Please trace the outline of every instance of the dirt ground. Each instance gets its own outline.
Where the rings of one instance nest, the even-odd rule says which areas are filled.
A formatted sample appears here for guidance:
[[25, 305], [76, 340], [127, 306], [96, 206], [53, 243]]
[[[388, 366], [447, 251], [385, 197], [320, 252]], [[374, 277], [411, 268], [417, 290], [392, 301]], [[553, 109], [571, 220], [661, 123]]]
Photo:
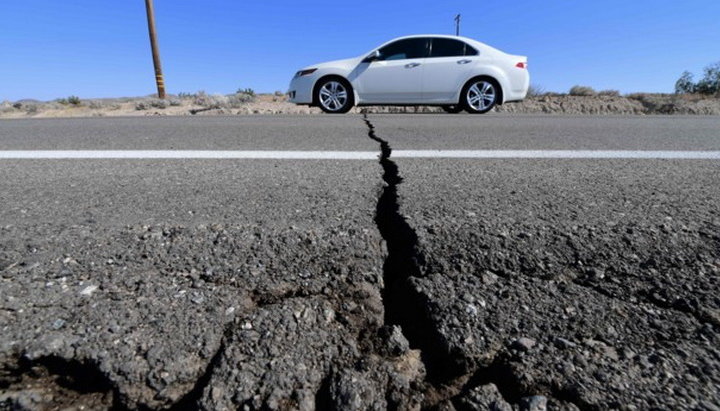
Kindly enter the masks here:
[[[261, 94], [245, 101], [234, 99], [236, 95], [226, 96], [219, 95], [209, 96], [202, 94], [170, 98], [164, 101], [148, 97], [82, 100], [76, 105], [57, 102], [42, 102], [30, 100], [0, 103], [0, 118], [50, 118], [83, 117], [172, 116], [199, 115], [226, 115], [321, 114], [321, 109], [287, 103], [285, 96], [274, 94]], [[637, 94], [626, 96], [574, 96], [549, 94], [529, 98], [522, 102], [505, 104], [496, 108], [493, 112], [504, 113], [525, 113], [575, 115], [645, 115], [668, 114], [699, 115], [720, 115], [720, 98], [663, 94]], [[370, 113], [412, 113], [441, 112], [440, 107], [417, 107], [413, 106], [387, 107], [379, 106], [366, 108], [355, 108], [354, 112], [366, 111]]]

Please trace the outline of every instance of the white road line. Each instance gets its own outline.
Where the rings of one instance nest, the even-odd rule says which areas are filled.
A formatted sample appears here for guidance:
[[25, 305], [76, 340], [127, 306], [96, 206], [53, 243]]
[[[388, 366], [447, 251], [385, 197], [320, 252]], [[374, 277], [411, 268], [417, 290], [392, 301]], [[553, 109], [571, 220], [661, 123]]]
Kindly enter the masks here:
[[[377, 160], [380, 152], [370, 151], [255, 151], [151, 150], [12, 150], [10, 151], [0, 151], [0, 159], [277, 159], [300, 160]], [[683, 159], [692, 160], [709, 159], [716, 160], [720, 159], [720, 151], [655, 151], [615, 150], [611, 151], [601, 150], [393, 150], [391, 158], [430, 158], [483, 159]]]
[[398, 150], [391, 153], [393, 158], [467, 158], [490, 159], [720, 159], [720, 151], [658, 151], [614, 150], [610, 151], [602, 150]]
[[344, 151], [231, 151], [165, 150], [40, 150], [19, 150], [17, 151], [0, 151], [0, 159], [289, 159], [308, 160], [313, 159], [326, 160], [377, 160], [380, 152]]

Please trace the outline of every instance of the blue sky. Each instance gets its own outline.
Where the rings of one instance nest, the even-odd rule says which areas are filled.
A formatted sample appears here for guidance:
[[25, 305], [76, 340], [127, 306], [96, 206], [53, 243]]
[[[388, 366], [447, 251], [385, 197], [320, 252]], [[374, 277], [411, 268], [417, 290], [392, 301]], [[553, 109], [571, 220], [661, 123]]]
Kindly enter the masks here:
[[[260, 92], [284, 91], [293, 73], [301, 67], [318, 62], [359, 55], [396, 36], [421, 33], [453, 33], [453, 15], [463, 13], [462, 34], [484, 42], [509, 53], [529, 56], [532, 82], [547, 90], [566, 91], [575, 84], [623, 91], [671, 92], [675, 81], [685, 69], [699, 74], [704, 66], [720, 60], [720, 0], [609, 0], [599, 1], [543, 0], [492, 0], [423, 2], [413, 1], [326, 1], [154, 0], [168, 93], [203, 91], [226, 94], [248, 86]], [[74, 95], [84, 98], [148, 95], [155, 90], [143, 0], [5, 0], [0, 3], [0, 100], [31, 98], [46, 100]]]

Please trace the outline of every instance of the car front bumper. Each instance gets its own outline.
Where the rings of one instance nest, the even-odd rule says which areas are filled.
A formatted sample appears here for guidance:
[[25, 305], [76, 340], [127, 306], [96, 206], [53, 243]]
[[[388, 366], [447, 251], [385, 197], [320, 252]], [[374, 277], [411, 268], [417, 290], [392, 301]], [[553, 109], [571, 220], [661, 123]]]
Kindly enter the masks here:
[[295, 76], [291, 82], [288, 91], [288, 101], [297, 104], [312, 104], [313, 98], [312, 93], [315, 82], [315, 78], [312, 76], [305, 76], [299, 77]]

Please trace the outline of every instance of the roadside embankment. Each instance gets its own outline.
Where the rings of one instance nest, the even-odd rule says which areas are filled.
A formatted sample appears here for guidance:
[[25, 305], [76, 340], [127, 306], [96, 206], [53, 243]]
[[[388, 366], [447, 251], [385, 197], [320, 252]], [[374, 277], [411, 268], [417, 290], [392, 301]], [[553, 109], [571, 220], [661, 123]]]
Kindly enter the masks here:
[[[175, 116], [192, 115], [230, 115], [321, 114], [321, 109], [295, 105], [286, 101], [284, 96], [267, 94], [243, 98], [233, 96], [197, 94], [160, 100], [148, 97], [108, 99], [80, 100], [73, 104], [63, 103], [64, 99], [50, 102], [42, 102], [34, 100], [8, 101], [0, 103], [0, 118], [54, 118], [77, 117]], [[577, 96], [548, 94], [530, 97], [521, 102], [504, 104], [493, 111], [500, 113], [515, 113], [561, 115], [720, 115], [720, 98], [695, 95], [653, 94], [639, 93], [625, 96]], [[393, 106], [376, 106], [378, 107], [356, 108], [352, 112], [385, 113], [431, 113], [442, 112], [441, 107]]]

